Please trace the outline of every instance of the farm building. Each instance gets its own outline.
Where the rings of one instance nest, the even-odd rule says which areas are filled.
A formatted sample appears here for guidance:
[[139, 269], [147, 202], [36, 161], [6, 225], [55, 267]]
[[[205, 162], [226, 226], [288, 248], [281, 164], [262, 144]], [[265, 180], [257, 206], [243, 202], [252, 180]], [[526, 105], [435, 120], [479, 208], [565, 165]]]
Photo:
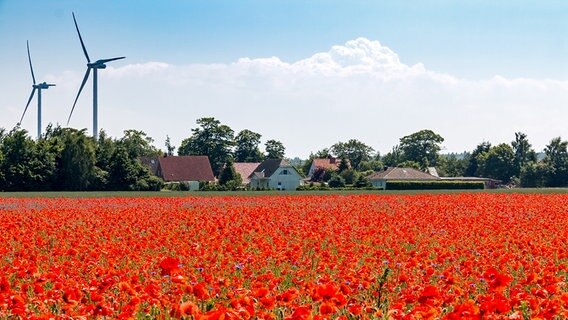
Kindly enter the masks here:
[[369, 176], [368, 179], [372, 184], [376, 188], [386, 189], [386, 182], [390, 180], [393, 181], [405, 181], [403, 180], [412, 181], [421, 181], [440, 180], [440, 178], [424, 172], [411, 168], [390, 167], [385, 170], [377, 172]]
[[[336, 171], [339, 169], [339, 165], [342, 159], [338, 159], [330, 156], [331, 157], [323, 158], [316, 158], [312, 160], [312, 163], [308, 172], [308, 177], [312, 177], [314, 173], [318, 168], [327, 169], [328, 169]], [[347, 165], [350, 167], [350, 164]]]
[[191, 190], [198, 190], [200, 181], [214, 182], [215, 178], [208, 158], [207, 156], [167, 156], [165, 157], [145, 158], [141, 159], [142, 163], [148, 166], [151, 171], [157, 176], [163, 179], [166, 183], [171, 182], [184, 182], [189, 184]]
[[253, 162], [249, 163], [243, 162], [234, 162], [233, 166], [236, 172], [241, 176], [243, 185], [248, 185], [250, 182], [250, 176], [254, 171], [260, 164], [259, 162]]
[[296, 169], [285, 160], [281, 159], [267, 159], [258, 165], [249, 176], [251, 188], [285, 190], [294, 190], [303, 183], [302, 178]]

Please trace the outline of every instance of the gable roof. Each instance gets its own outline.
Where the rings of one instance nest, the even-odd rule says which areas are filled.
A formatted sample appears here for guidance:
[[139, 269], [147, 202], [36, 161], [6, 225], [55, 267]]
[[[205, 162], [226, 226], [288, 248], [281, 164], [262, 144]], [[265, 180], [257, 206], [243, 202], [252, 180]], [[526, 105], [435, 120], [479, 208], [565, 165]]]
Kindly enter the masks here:
[[368, 177], [369, 180], [437, 180], [441, 179], [424, 172], [411, 168], [390, 167], [383, 171], [377, 172]]
[[159, 158], [159, 170], [161, 177], [164, 181], [213, 181], [215, 180], [209, 160], [207, 156], [168, 156]]
[[159, 161], [157, 156], [144, 156], [139, 159], [142, 165], [148, 168], [153, 175], [157, 175], [158, 173]]
[[263, 177], [268, 177], [272, 176], [277, 169], [282, 166], [287, 166], [291, 167], [286, 160], [280, 159], [267, 159], [260, 163], [256, 169], [254, 169], [254, 172], [249, 175], [250, 179], [255, 173], [258, 178], [260, 176], [256, 173], [263, 173]]
[[[328, 157], [330, 158], [317, 158], [313, 159], [312, 166], [312, 167], [317, 168], [321, 168], [328, 169], [337, 170], [342, 159], [338, 159], [333, 157]], [[350, 166], [349, 163], [348, 161], [348, 166]]]
[[251, 181], [249, 177], [255, 170], [260, 164], [261, 163], [252, 163], [238, 162], [234, 162], [233, 166], [236, 172], [239, 173], [242, 179], [243, 184], [247, 184]]

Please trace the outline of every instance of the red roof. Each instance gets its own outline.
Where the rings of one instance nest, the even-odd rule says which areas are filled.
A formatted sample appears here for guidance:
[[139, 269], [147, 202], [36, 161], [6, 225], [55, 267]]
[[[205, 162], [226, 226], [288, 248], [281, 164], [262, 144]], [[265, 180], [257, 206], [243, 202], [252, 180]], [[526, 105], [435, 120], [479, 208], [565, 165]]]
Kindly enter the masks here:
[[158, 172], [160, 177], [166, 182], [181, 181], [214, 181], [215, 179], [209, 160], [207, 156], [168, 156], [159, 158], [159, 168]]
[[369, 180], [437, 180], [441, 179], [424, 172], [411, 168], [390, 167], [383, 171], [377, 172], [368, 177]]
[[236, 172], [239, 173], [242, 179], [243, 184], [248, 184], [250, 181], [249, 177], [260, 164], [261, 163], [251, 163], [237, 162], [232, 164]]
[[[341, 161], [341, 159], [331, 157], [329, 158], [317, 158], [313, 159], [312, 167], [316, 168], [322, 168], [327, 169], [338, 170], [339, 165]], [[348, 162], [348, 166], [350, 166], [349, 164]]]

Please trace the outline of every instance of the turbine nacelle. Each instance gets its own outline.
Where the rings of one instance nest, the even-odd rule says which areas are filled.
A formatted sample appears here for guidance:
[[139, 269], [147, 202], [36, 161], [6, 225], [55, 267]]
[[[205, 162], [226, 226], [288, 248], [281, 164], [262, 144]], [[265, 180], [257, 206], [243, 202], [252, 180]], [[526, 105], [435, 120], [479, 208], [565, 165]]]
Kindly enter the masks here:
[[35, 84], [31, 86], [35, 89], [47, 89], [52, 86], [57, 86], [54, 84], [47, 84], [46, 82], [42, 82], [44, 83]]

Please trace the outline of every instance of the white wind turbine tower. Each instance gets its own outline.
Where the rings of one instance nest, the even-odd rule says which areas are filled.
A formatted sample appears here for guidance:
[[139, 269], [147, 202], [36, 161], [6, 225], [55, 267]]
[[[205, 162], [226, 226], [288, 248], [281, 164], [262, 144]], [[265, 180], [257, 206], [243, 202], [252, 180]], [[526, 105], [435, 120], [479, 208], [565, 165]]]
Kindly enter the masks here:
[[37, 128], [37, 138], [40, 139], [42, 132], [42, 111], [41, 107], [42, 97], [41, 93], [42, 89], [48, 89], [52, 86], [55, 86], [55, 84], [48, 84], [45, 82], [37, 84], [36, 85], [36, 81], [33, 69], [30, 52], [29, 47], [29, 42], [27, 42], [27, 47], [28, 59], [30, 67], [33, 82], [32, 87], [33, 88], [25, 108], [21, 118], [17, 125], [20, 125], [32, 100], [37, 88], [38, 94], [38, 105]]
[[87, 60], [87, 69], [81, 85], [75, 100], [70, 114], [68, 119], [67, 124], [68, 125], [78, 99], [89, 77], [91, 70], [93, 70], [93, 136], [96, 140], [98, 137], [98, 103], [97, 96], [98, 92], [97, 81], [97, 69], [106, 69], [106, 63], [117, 60], [123, 59], [126, 57], [118, 57], [107, 59], [101, 59], [94, 62], [91, 62], [84, 43], [80, 33], [74, 13], [72, 13], [75, 25], [81, 44], [84, 54]]

